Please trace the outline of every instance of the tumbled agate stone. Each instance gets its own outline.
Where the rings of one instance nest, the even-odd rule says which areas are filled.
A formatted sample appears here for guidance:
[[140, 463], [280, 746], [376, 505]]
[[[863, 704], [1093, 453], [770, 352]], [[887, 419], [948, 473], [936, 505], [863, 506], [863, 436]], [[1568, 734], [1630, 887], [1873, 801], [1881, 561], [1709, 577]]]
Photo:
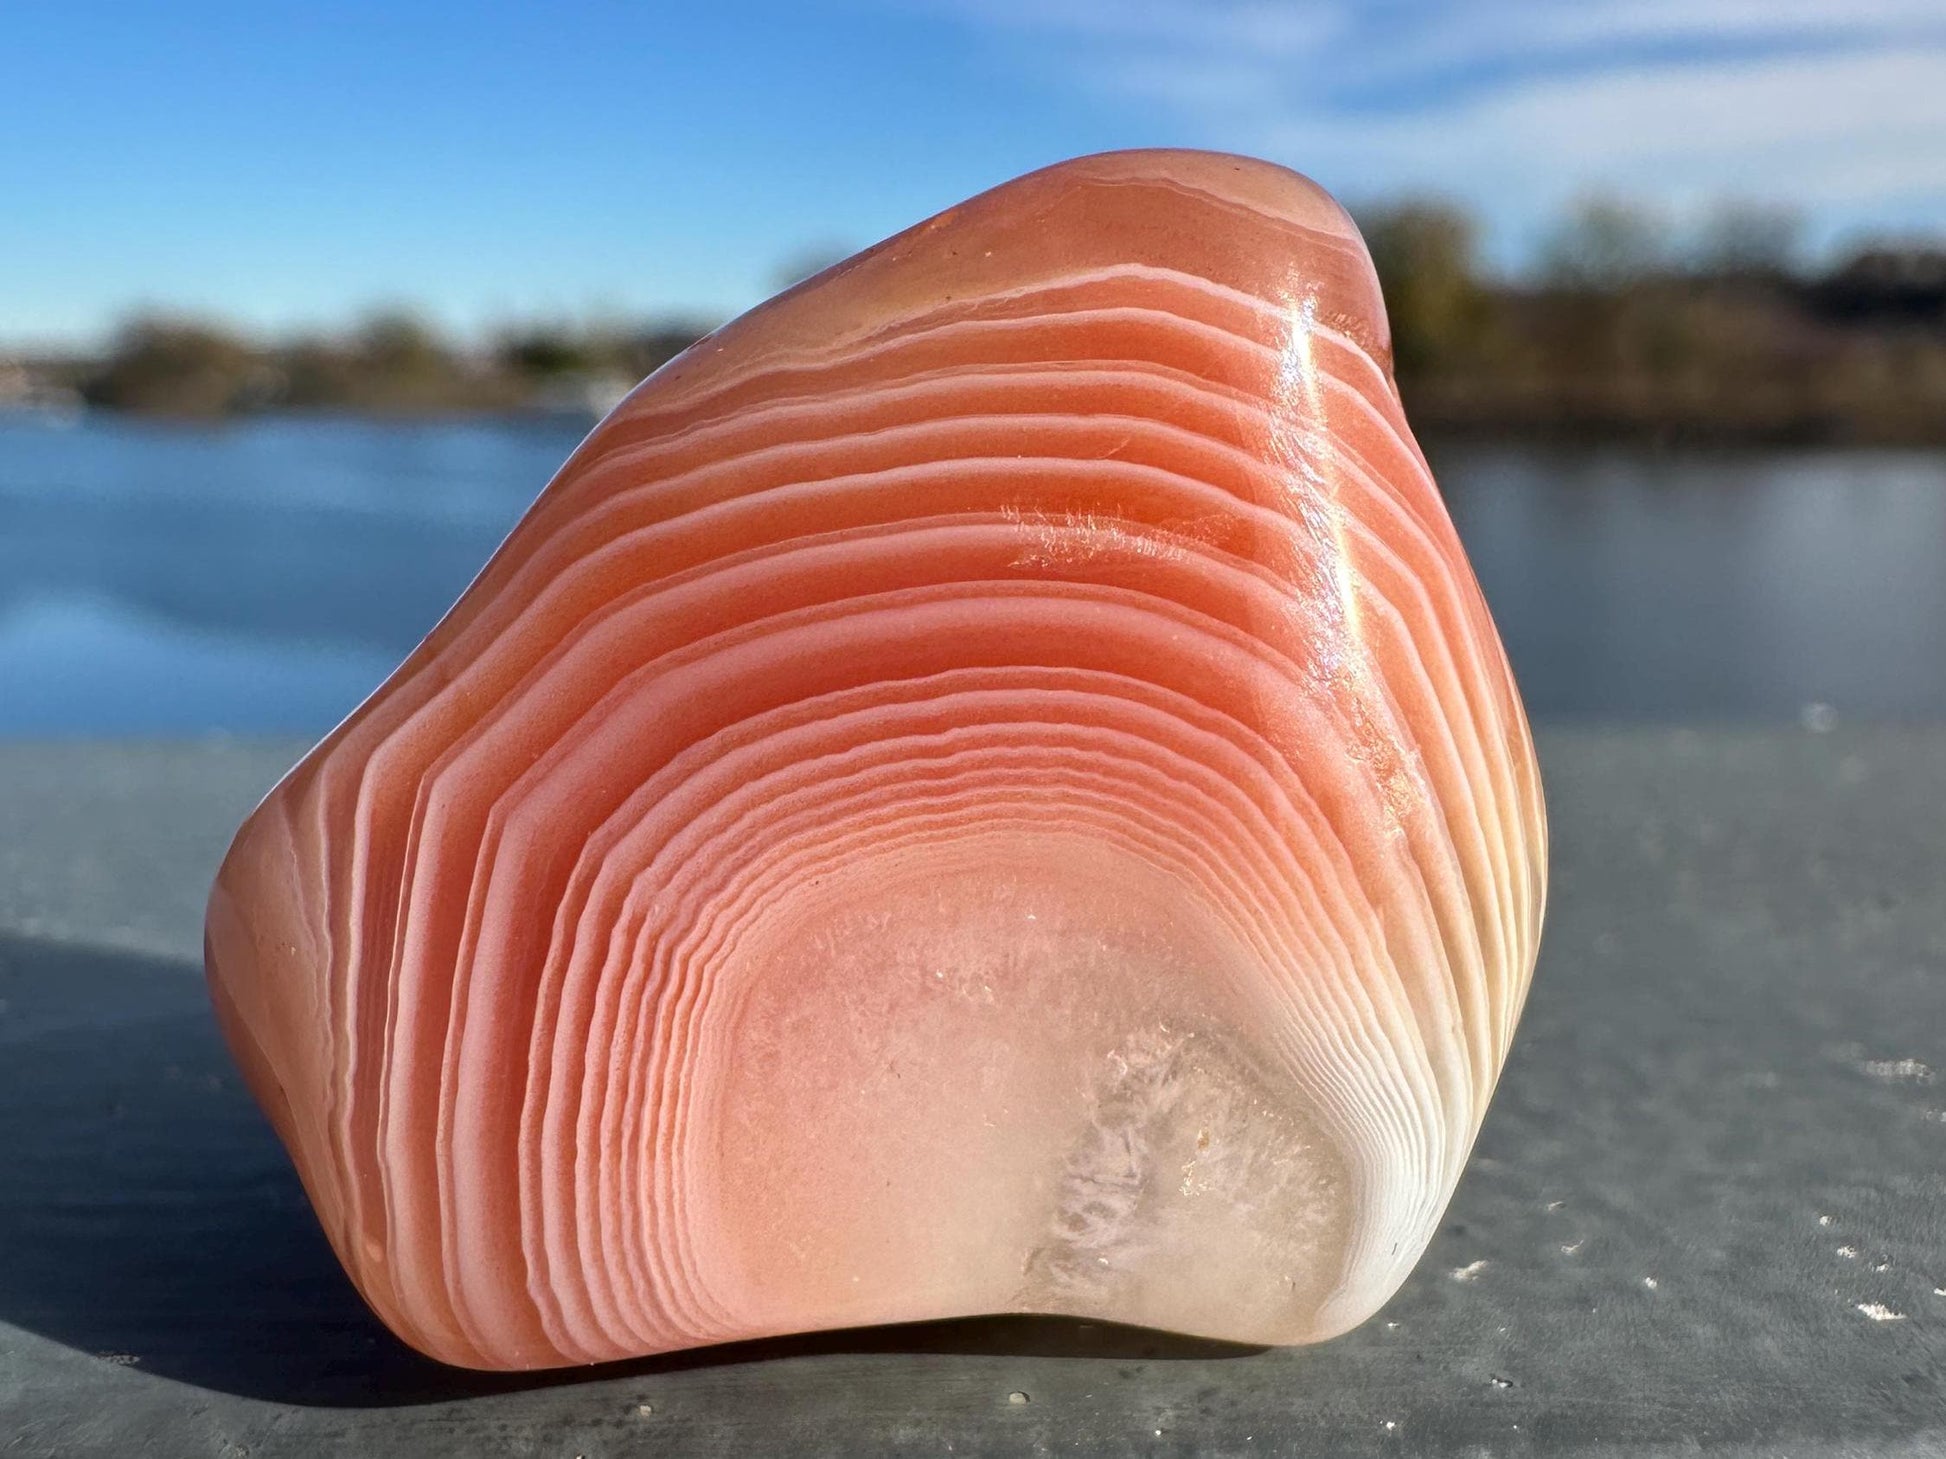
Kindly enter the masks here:
[[358, 1289], [406, 1342], [457, 1365], [540, 1368], [804, 1330], [998, 1312], [1064, 1313], [1262, 1344], [1323, 1339], [1371, 1315], [1414, 1267], [1459, 1176], [1522, 1008], [1542, 916], [1546, 830], [1533, 750], [1501, 645], [1394, 391], [1379, 288], [1353, 224], [1316, 185], [1268, 163], [1194, 152], [1130, 152], [1068, 162], [995, 189], [839, 264], [716, 332], [647, 380], [590, 435], [442, 623], [375, 695], [296, 767], [238, 832], [208, 908], [208, 973], [221, 1024]]

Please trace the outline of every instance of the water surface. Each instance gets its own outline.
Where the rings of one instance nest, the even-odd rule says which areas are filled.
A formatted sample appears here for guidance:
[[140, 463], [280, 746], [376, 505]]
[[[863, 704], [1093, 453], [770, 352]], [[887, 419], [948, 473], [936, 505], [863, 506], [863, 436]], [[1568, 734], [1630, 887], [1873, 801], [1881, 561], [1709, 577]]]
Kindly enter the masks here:
[[[435, 623], [581, 437], [579, 422], [473, 421], [429, 424], [289, 417], [194, 429], [90, 416], [69, 424], [0, 415], [0, 735], [321, 732], [352, 708]], [[1657, 720], [1797, 718], [1807, 712], [1876, 719], [1946, 717], [1946, 454], [1873, 452], [1695, 453], [1470, 445], [1431, 453], [1535, 716]]]

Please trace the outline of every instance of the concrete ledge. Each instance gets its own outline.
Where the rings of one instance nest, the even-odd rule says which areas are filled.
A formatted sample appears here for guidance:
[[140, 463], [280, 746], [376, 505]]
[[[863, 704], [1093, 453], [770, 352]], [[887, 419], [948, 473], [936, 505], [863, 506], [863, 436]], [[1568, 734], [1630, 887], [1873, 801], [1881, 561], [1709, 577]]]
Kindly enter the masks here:
[[335, 1266], [280, 1151], [237, 1084], [206, 1012], [199, 970], [201, 897], [231, 829], [300, 745], [0, 746], [0, 1454], [618, 1454], [1121, 1453], [1374, 1455], [1512, 1453], [1930, 1454], [1946, 1451], [1946, 730], [1708, 731], [1575, 729], [1542, 734], [1555, 843], [1555, 885], [1541, 969], [1508, 1073], [1444, 1231], [1401, 1296], [1362, 1330], [1318, 1349], [1249, 1352], [1088, 1325], [1007, 1320], [820, 1336], [531, 1380], [443, 1370], [401, 1348], [367, 1314]]

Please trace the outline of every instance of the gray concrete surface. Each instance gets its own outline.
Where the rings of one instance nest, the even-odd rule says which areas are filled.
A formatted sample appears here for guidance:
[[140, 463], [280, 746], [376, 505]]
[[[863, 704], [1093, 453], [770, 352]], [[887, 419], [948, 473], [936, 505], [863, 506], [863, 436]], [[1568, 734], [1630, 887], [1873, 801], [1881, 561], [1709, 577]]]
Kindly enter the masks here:
[[198, 964], [201, 895], [231, 828], [297, 746], [0, 746], [0, 1455], [746, 1455], [1045, 1453], [1406, 1455], [1703, 1453], [1790, 1455], [1946, 1454], [1946, 729], [1831, 733], [1554, 730], [1542, 738], [1555, 838], [1555, 887], [1541, 969], [1511, 1064], [1447, 1223], [1407, 1288], [1365, 1328], [1314, 1350], [1249, 1351], [1053, 1321], [955, 1323], [757, 1344], [535, 1380], [447, 1371], [404, 1350], [366, 1313], [333, 1262], [282, 1154], [240, 1089], [206, 1014]]

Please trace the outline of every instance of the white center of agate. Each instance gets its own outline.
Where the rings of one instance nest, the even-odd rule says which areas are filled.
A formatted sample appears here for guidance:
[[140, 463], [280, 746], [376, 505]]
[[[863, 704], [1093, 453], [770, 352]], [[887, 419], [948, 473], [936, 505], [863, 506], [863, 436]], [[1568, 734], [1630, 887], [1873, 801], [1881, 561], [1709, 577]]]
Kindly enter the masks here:
[[1003, 1310], [1056, 1312], [1275, 1343], [1313, 1337], [1317, 1310], [1342, 1277], [1354, 1196], [1342, 1162], [1306, 1117], [1304, 1098], [1259, 1045], [1246, 994], [1263, 970], [1176, 878], [1098, 837], [1035, 829], [982, 832], [877, 852], [787, 892], [733, 946], [712, 1005], [688, 1140], [686, 1217], [701, 1276], [718, 1308], [758, 1326], [815, 1311], [829, 1326]]

